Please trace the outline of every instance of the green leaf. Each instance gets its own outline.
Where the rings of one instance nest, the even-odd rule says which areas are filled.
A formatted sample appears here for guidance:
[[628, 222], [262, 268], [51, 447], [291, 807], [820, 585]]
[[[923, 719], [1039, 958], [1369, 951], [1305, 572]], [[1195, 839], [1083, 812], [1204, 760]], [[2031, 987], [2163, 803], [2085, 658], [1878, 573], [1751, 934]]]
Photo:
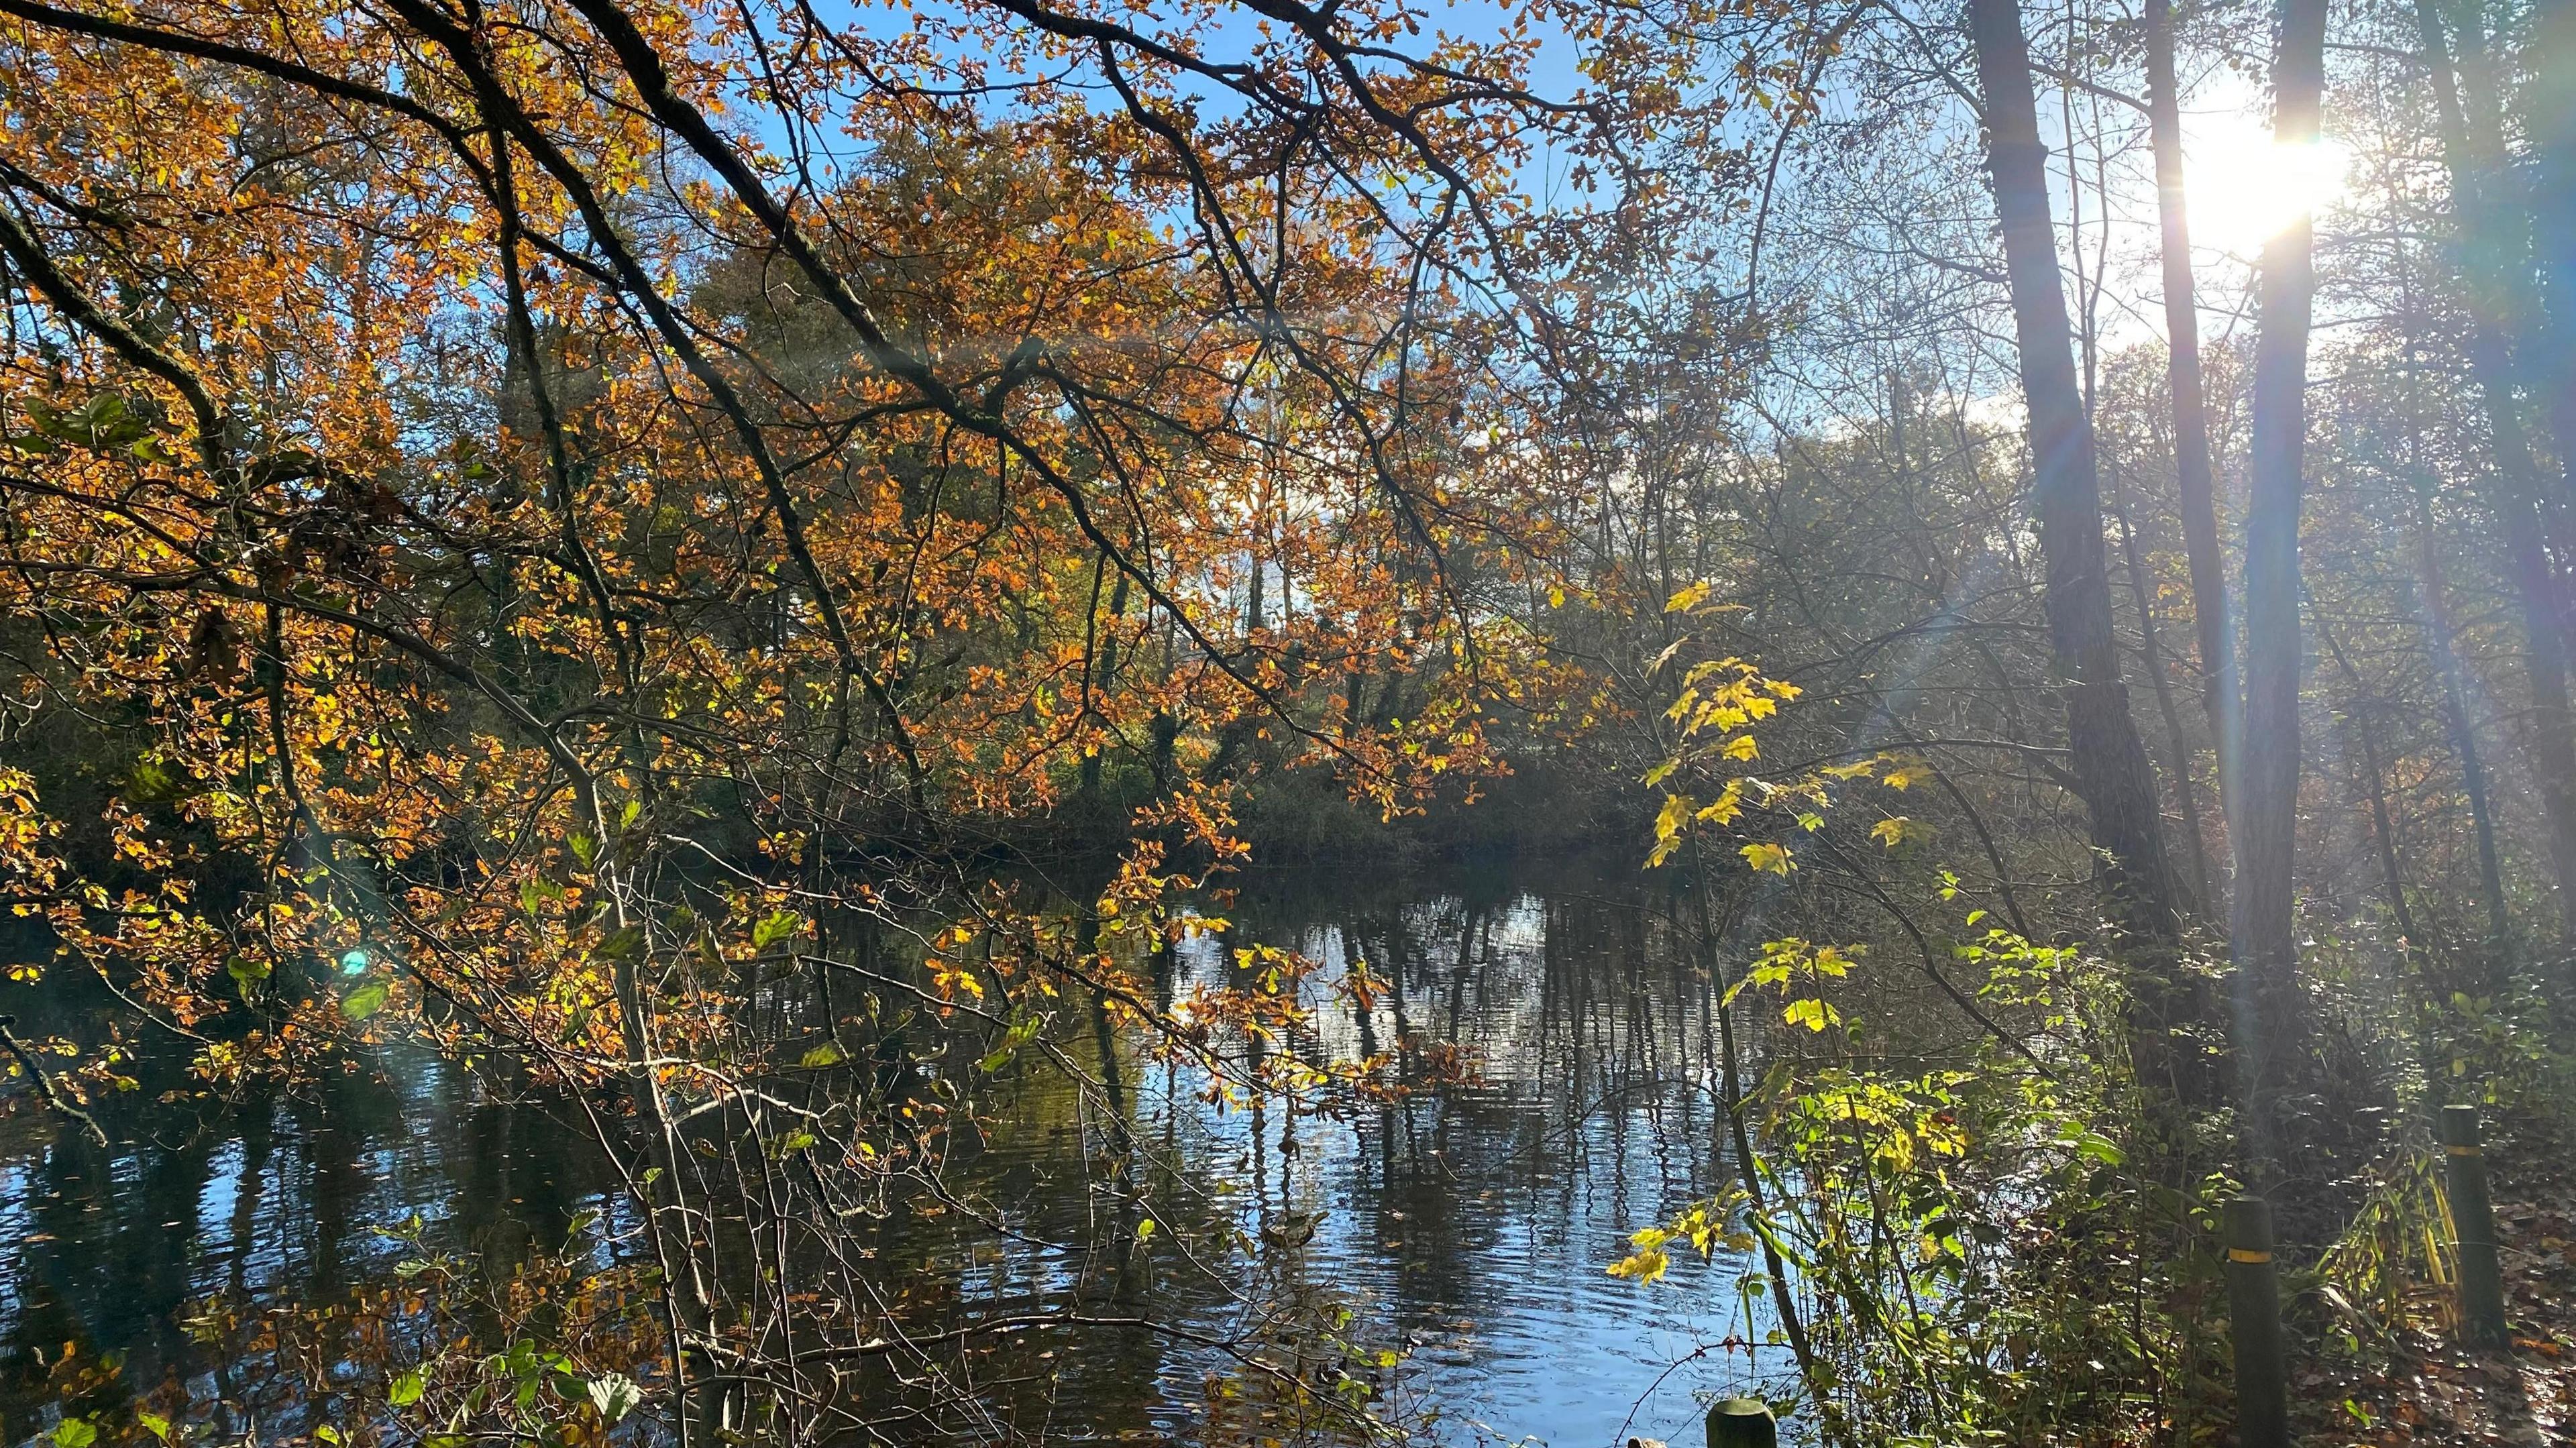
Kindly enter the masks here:
[[1034, 1015], [1026, 1015], [1013, 1022], [999, 1043], [978, 1062], [979, 1071], [989, 1074], [997, 1071], [1011, 1059], [1026, 1042], [1034, 1037], [1040, 1026], [1040, 1018]]
[[136, 1423], [159, 1440], [165, 1442], [170, 1440], [171, 1424], [167, 1417], [152, 1413], [139, 1411], [136, 1415]]
[[2078, 1136], [2070, 1143], [2079, 1155], [2091, 1158], [2111, 1167], [2121, 1165], [2125, 1159], [2125, 1154], [2115, 1143], [2097, 1133], [2086, 1131]]
[[140, 801], [154, 801], [174, 799], [186, 793], [186, 780], [180, 771], [167, 762], [147, 755], [137, 760], [130, 771], [126, 786], [128, 797]]
[[610, 1373], [588, 1381], [585, 1385], [585, 1394], [591, 1405], [606, 1423], [614, 1425], [641, 1403], [642, 1394], [639, 1385], [622, 1374]]
[[841, 1063], [846, 1059], [845, 1052], [835, 1043], [826, 1042], [807, 1051], [800, 1057], [799, 1066], [808, 1069], [822, 1069]]
[[412, 1406], [420, 1401], [425, 1389], [424, 1370], [417, 1367], [395, 1378], [389, 1386], [388, 1400], [392, 1407], [400, 1408]]
[[752, 941], [755, 949], [765, 949], [774, 943], [795, 933], [803, 924], [802, 918], [793, 912], [781, 909], [774, 911], [756, 923], [753, 930]]
[[338, 1430], [328, 1425], [319, 1425], [314, 1430], [314, 1437], [318, 1442], [335, 1445], [343, 1443], [344, 1439]]
[[569, 835], [567, 843], [578, 860], [586, 866], [592, 863], [596, 848], [595, 843], [587, 834], [577, 831]]
[[603, 939], [594, 953], [609, 960], [623, 960], [631, 958], [640, 952], [645, 942], [645, 932], [640, 926], [629, 925], [617, 929]]
[[97, 1429], [88, 1420], [80, 1418], [64, 1418], [54, 1429], [52, 1439], [57, 1448], [89, 1448], [98, 1439]]
[[344, 1015], [354, 1021], [362, 1021], [379, 1012], [387, 1002], [390, 988], [383, 982], [372, 982], [356, 989], [343, 999], [341, 1006]]

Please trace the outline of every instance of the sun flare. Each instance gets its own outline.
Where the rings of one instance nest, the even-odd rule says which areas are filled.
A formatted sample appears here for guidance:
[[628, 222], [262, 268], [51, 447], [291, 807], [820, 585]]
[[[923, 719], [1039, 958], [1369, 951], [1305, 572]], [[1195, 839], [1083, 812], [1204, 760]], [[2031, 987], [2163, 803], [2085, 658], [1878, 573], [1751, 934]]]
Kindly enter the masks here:
[[2250, 260], [2264, 243], [2303, 216], [2312, 216], [2342, 195], [2352, 158], [2348, 149], [2331, 138], [2306, 146], [2276, 145], [2263, 118], [2239, 113], [2200, 118], [2189, 129], [2184, 178], [2194, 244]]

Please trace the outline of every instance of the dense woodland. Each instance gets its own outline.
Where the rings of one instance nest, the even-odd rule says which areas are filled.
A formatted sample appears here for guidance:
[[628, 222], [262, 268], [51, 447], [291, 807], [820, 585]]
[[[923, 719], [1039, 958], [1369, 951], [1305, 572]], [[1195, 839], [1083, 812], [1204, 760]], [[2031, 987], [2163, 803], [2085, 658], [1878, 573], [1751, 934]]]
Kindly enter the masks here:
[[[1290, 859], [1385, 868], [1464, 850], [1612, 857], [1710, 1005], [1712, 1129], [1739, 1180], [1598, 1265], [1653, 1293], [1678, 1256], [1726, 1259], [1763, 1357], [1712, 1387], [1767, 1392], [1794, 1438], [1852, 1444], [2240, 1442], [2220, 1203], [2245, 1191], [2273, 1207], [2298, 1430], [2312, 1442], [2564, 1440], [2576, 1427], [2561, 1217], [2506, 1216], [2514, 1333], [2480, 1362], [2518, 1405], [2444, 1417], [2419, 1403], [2460, 1321], [2434, 1108], [2480, 1106], [2507, 1201], [2566, 1204], [2576, 948], [2576, 9], [2522, 0], [2017, 5], [2017, 0], [1541, 0], [1420, 8], [1392, 0], [960, 0], [921, 4], [0, 0], [0, 884], [18, 916], [0, 996], [8, 1107], [73, 1150], [131, 1115], [377, 1070], [387, 1042], [424, 1042], [496, 1093], [557, 1101], [614, 1197], [618, 1256], [556, 1252], [203, 1329], [307, 1367], [260, 1441], [925, 1443], [1083, 1436], [1078, 1402], [1037, 1428], [995, 1410], [1026, 1340], [1182, 1345], [1208, 1360], [1208, 1442], [1402, 1440], [1401, 1354], [1335, 1301], [1261, 1293], [1261, 1239], [1190, 1203], [1197, 1162], [1130, 1129], [1140, 1076], [1185, 1070], [1211, 1108], [1338, 1123], [1477, 1074], [1477, 1061], [1378, 1018], [1389, 962], [1314, 958], [1228, 922], [1247, 873]], [[952, 1185], [1012, 1095], [1044, 1081], [1086, 1147], [1079, 1240], [1041, 1242]], [[939, 1271], [878, 1254], [875, 1223], [942, 1213], [1066, 1265], [1077, 1307], [977, 1316]], [[244, 1440], [220, 1411], [71, 1354], [10, 1368], [59, 1392], [52, 1443]], [[1155, 1272], [1245, 1294], [1237, 1332], [1176, 1324], [1133, 1287]], [[1214, 938], [1227, 979], [1174, 989], [1174, 949]], [[1356, 1017], [1361, 1049], [1320, 1049], [1312, 1012]]]

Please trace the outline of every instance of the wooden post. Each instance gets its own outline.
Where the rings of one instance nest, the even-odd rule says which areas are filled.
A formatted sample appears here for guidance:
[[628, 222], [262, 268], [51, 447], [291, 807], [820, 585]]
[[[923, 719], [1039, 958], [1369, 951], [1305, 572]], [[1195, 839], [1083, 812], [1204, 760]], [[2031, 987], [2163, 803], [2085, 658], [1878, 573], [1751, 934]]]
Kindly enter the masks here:
[[1760, 1400], [1736, 1396], [1713, 1406], [1706, 1417], [1707, 1448], [1777, 1448], [1778, 1436], [1776, 1421], [1770, 1409]]
[[2276, 1266], [2273, 1262], [2271, 1213], [2267, 1200], [2241, 1195], [2225, 1203], [2225, 1233], [2230, 1311], [2235, 1361], [2239, 1448], [2288, 1448], [2287, 1397]]
[[2497, 1239], [2477, 1109], [2474, 1105], [2451, 1105], [2441, 1111], [2441, 1138], [2444, 1145], [2447, 1189], [2456, 1236], [2464, 1338], [2477, 1345], [2502, 1348], [2508, 1341]]

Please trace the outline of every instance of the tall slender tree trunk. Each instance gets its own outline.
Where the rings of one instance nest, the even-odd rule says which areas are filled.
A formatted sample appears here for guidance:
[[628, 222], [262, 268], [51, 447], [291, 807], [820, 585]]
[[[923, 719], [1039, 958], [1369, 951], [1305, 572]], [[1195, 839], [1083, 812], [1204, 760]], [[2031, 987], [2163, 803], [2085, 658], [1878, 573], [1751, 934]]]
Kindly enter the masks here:
[[2138, 621], [2142, 657], [2169, 743], [2168, 764], [2174, 770], [2178, 805], [2192, 869], [2192, 908], [2207, 919], [2217, 900], [2182, 712], [2167, 676], [2154, 601], [2155, 588], [2141, 555], [2125, 472], [2115, 463], [2112, 468], [2113, 510], [2119, 526], [2126, 575]]
[[[2302, 215], [2267, 242], [2261, 259], [2244, 572], [2246, 593], [2245, 730], [2233, 832], [2238, 871], [2231, 939], [2238, 967], [2240, 1015], [2255, 1027], [2240, 1064], [2250, 1088], [2248, 1124], [2258, 1133], [2268, 1127], [2272, 1095], [2305, 1035], [2295, 984], [2294, 878], [2297, 799], [2301, 769], [2300, 700], [2303, 652], [2300, 606], [2299, 527], [2303, 495], [2306, 370], [2313, 290], [2312, 221]], [[2276, 66], [2274, 140], [2277, 146], [2313, 146], [2320, 130], [2326, 0], [2285, 0]], [[2258, 1136], [2254, 1143], [2258, 1171], [2271, 1145]]]
[[2356, 666], [2334, 635], [2327, 619], [2311, 592], [2307, 599], [2317, 635], [2344, 678], [2351, 703], [2344, 716], [2350, 740], [2360, 752], [2359, 792], [2369, 811], [2375, 853], [2381, 870], [2384, 893], [2408, 955], [2420, 959], [2426, 945], [2406, 896], [2402, 864], [2397, 847], [2393, 814], [2387, 800], [2386, 780], [2371, 717], [2385, 702], [2367, 687]]
[[2104, 857], [2103, 881], [2112, 913], [2139, 960], [2130, 1027], [2140, 1076], [2192, 1106], [2212, 1100], [2202, 1053], [2175, 1034], [2205, 1021], [2206, 1007], [2191, 977], [2174, 967], [2179, 914], [2154, 773], [2129, 705], [2116, 648], [2094, 440], [2076, 375], [2025, 38], [2017, 0], [1971, 0], [1970, 15], [1986, 112], [1986, 142], [2001, 227], [2035, 472], [2034, 501], [2044, 558], [2044, 609], [2068, 715], [2072, 773], [2088, 811], [2093, 842]]
[[2446, 729], [2459, 764], [2478, 849], [2482, 901], [2485, 907], [2490, 955], [2500, 955], [2509, 924], [2484, 763], [2468, 701], [2464, 671], [2455, 649], [2456, 630], [2452, 621], [2431, 504], [2439, 483], [2424, 462], [2424, 411], [2420, 391], [2419, 315], [2411, 296], [2407, 299], [2406, 390], [2407, 407], [2406, 460], [2415, 495], [2410, 521], [2417, 587], [2428, 650], [2442, 693]]
[[2526, 62], [2533, 75], [2524, 92], [2531, 102], [2522, 120], [2537, 164], [2531, 168], [2531, 235], [2535, 244], [2544, 326], [2536, 352], [2544, 372], [2544, 388], [2552, 429], [2558, 440], [2561, 469], [2555, 481], [2558, 507], [2576, 510], [2576, 0], [2540, 0]]
[[2179, 510], [2190, 580], [2202, 682], [2202, 699], [2217, 756], [2222, 812], [2232, 811], [2242, 718], [2232, 612], [2216, 519], [2214, 478], [2199, 341], [2170, 0], [2148, 0], [2145, 8], [2150, 136], [2157, 180], [2161, 262]]
[[2478, 853], [2481, 893], [2491, 945], [2501, 946], [2509, 924], [2485, 770], [2454, 645], [2444, 577], [2440, 566], [2428, 509], [2419, 494], [2414, 529], [2418, 584], [2422, 594], [2428, 646], [2442, 691], [2446, 728], [2458, 759]]
[[[2548, 831], [2565, 935], [2576, 939], [2576, 715], [2568, 685], [2569, 600], [2565, 583], [2544, 542], [2551, 532], [2551, 482], [2534, 458], [2517, 397], [2510, 319], [2525, 309], [2526, 289], [2517, 282], [2516, 248], [2504, 248], [2495, 196], [2501, 147], [2483, 111], [2474, 130], [2448, 55], [2447, 37], [2435, 0], [2417, 0], [2417, 19], [2433, 85], [2458, 238], [2455, 244], [2471, 299], [2470, 364], [2485, 411], [2499, 477], [2487, 492], [2502, 531], [2527, 633], [2526, 669], [2533, 704], [2526, 741]], [[2561, 453], [2576, 445], [2576, 412], [2559, 420]], [[2568, 245], [2542, 228], [2541, 247]]]

